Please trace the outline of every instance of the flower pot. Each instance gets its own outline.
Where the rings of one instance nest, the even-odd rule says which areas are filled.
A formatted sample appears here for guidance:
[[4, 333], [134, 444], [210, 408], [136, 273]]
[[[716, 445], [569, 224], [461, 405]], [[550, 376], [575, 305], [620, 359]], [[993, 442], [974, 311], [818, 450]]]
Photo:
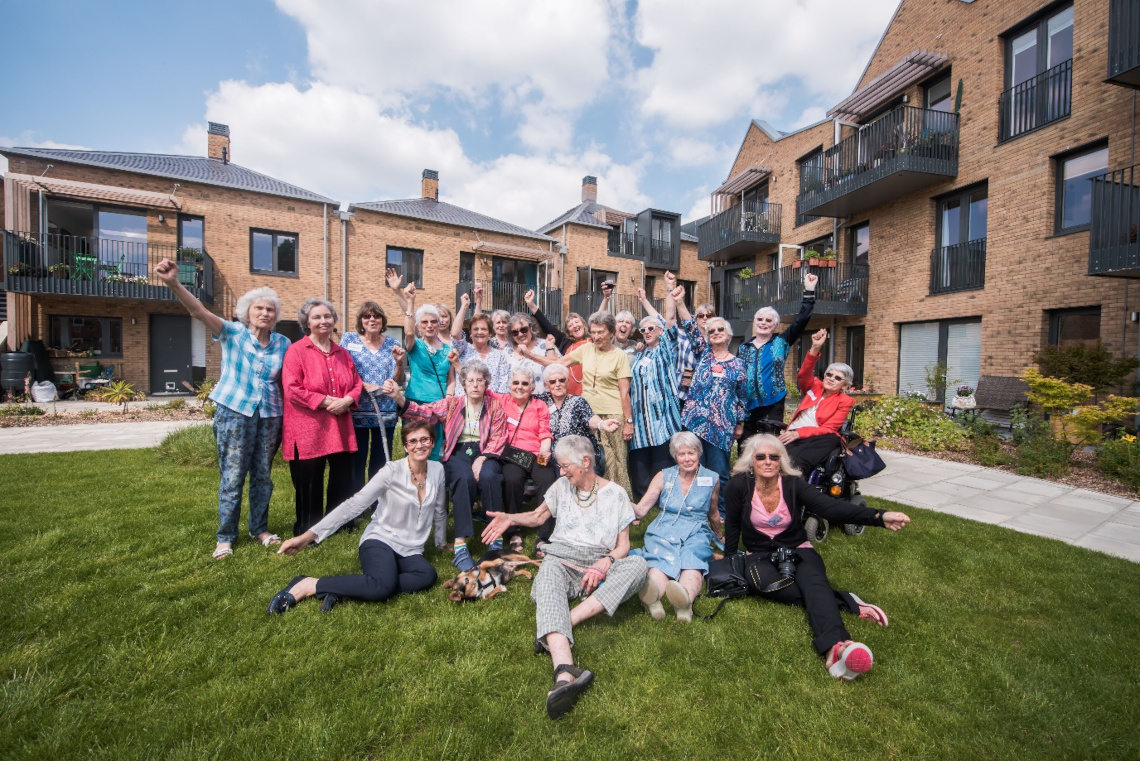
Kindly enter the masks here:
[[835, 268], [837, 265], [837, 260], [832, 259], [830, 260], [821, 260], [820, 265], [824, 268]]
[[814, 267], [819, 266], [821, 259], [814, 257], [808, 259], [809, 265]]
[[804, 260], [794, 260], [792, 263], [792, 268], [794, 269], [798, 269], [804, 264]]
[[967, 396], [956, 396], [952, 398], [951, 406], [958, 409], [974, 409], [976, 406], [976, 401], [973, 395]]

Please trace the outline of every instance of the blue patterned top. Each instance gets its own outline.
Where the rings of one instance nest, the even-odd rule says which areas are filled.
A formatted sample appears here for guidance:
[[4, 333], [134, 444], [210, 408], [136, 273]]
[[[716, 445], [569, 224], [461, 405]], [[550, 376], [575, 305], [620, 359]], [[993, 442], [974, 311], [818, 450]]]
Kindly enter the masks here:
[[[632, 364], [632, 376], [630, 386], [630, 397], [634, 422], [634, 433], [630, 448], [638, 449], [667, 443], [672, 435], [681, 430], [681, 413], [677, 387], [677, 351], [675, 343], [678, 331], [675, 325], [663, 332], [657, 345], [638, 353]], [[659, 321], [664, 327], [665, 321], [659, 317]]]
[[778, 335], [773, 337], [758, 349], [751, 340], [742, 343], [737, 352], [739, 358], [748, 368], [747, 390], [748, 394], [747, 406], [749, 410], [774, 404], [785, 398], [787, 393], [785, 381], [785, 362], [793, 344], [799, 339], [807, 326], [814, 308], [815, 298], [814, 291], [806, 291], [799, 314], [791, 326]]
[[690, 316], [690, 319], [680, 324], [680, 329], [677, 333], [676, 345], [677, 351], [676, 373], [678, 389], [678, 398], [682, 402], [686, 399], [696, 361], [692, 342], [689, 336], [688, 328], [695, 325], [695, 319]]
[[746, 417], [747, 385], [747, 366], [733, 354], [723, 360], [716, 360], [705, 338], [695, 324], [687, 328], [697, 361], [682, 415], [683, 427], [707, 442], [725, 451], [729, 451], [734, 441], [735, 425]]
[[447, 357], [451, 347], [446, 343], [439, 349], [431, 349], [422, 338], [416, 338], [413, 348], [408, 352], [409, 376], [405, 393], [407, 399], [421, 403], [430, 403], [446, 397], [447, 380], [450, 367]]
[[220, 378], [208, 398], [244, 416], [279, 417], [283, 416], [283, 400], [280, 376], [286, 351], [292, 342], [279, 333], [271, 333], [268, 345], [263, 347], [249, 328], [237, 321], [223, 321], [221, 334], [211, 337], [221, 343], [222, 352]]
[[[492, 347], [486, 359], [480, 355], [473, 345], [462, 339], [454, 341], [454, 348], [458, 351], [461, 365], [474, 360], [482, 361], [488, 368], [491, 374], [491, 381], [487, 389], [500, 393], [509, 393], [509, 385], [512, 367], [510, 357], [503, 351]], [[457, 377], [455, 395], [464, 395], [464, 390]]]
[[[355, 331], [347, 331], [341, 338], [340, 345], [349, 352], [363, 382], [376, 385], [382, 385], [384, 381], [394, 377], [396, 368], [391, 351], [400, 344], [391, 337], [384, 336], [378, 349], [374, 352], [365, 345], [359, 333]], [[362, 392], [359, 404], [352, 414], [354, 428], [375, 428], [383, 425], [366, 393]], [[396, 421], [396, 404], [392, 398], [377, 393], [373, 396], [387, 425], [394, 425]]]

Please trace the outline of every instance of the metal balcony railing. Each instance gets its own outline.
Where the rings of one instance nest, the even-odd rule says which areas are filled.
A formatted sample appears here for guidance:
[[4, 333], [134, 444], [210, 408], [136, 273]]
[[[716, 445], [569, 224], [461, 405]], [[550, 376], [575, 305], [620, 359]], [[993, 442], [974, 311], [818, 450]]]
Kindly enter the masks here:
[[933, 249], [931, 256], [930, 281], [929, 294], [940, 294], [985, 288], [986, 239], [985, 238]]
[[[562, 322], [562, 298], [560, 289], [545, 289], [531, 285], [505, 282], [479, 281], [483, 287], [483, 299], [482, 308], [484, 312], [488, 313], [501, 309], [514, 313], [527, 311], [524, 298], [527, 290], [535, 289], [535, 300], [545, 316], [553, 323], [558, 324]], [[461, 294], [466, 293], [473, 298], [473, 289], [476, 281], [464, 281], [456, 284], [455, 295], [457, 309]]]
[[[587, 318], [599, 309], [604, 295], [599, 292], [586, 292], [582, 293], [571, 294], [569, 298], [569, 311], [579, 314]], [[626, 294], [616, 294], [611, 297], [606, 310], [615, 315], [623, 311], [630, 311], [638, 321], [647, 315], [636, 295]], [[651, 301], [659, 314], [664, 314], [664, 299], [656, 298]]]
[[618, 229], [611, 228], [609, 233], [607, 249], [610, 256], [631, 257], [636, 257], [635, 244], [635, 237], [632, 233], [628, 233]]
[[772, 306], [782, 315], [798, 313], [803, 297], [803, 275], [810, 270], [819, 277], [816, 292], [815, 315], [866, 315], [867, 309], [869, 267], [865, 265], [853, 265], [837, 262], [831, 267], [809, 267], [804, 261], [800, 266], [787, 266], [747, 278], [735, 278], [724, 285], [724, 301], [722, 313], [727, 320], [751, 320], [756, 310], [764, 306]]
[[1003, 92], [999, 100], [999, 141], [1009, 140], [1069, 116], [1071, 108], [1072, 62], [1071, 58]]
[[1140, 0], [1110, 0], [1109, 8], [1108, 59], [1108, 80], [1123, 85], [1140, 89]]
[[754, 253], [761, 247], [778, 244], [780, 240], [782, 207], [778, 204], [747, 202], [734, 205], [708, 219], [698, 228], [698, 258], [704, 260], [726, 261]]
[[1092, 183], [1088, 274], [1140, 277], [1140, 164], [1091, 178]]

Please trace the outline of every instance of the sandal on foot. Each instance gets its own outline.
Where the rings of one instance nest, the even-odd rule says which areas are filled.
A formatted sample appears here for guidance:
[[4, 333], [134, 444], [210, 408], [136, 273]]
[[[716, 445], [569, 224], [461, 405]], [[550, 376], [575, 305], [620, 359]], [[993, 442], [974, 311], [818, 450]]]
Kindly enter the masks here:
[[837, 643], [828, 654], [825, 664], [831, 676], [847, 681], [852, 681], [861, 674], [866, 672], [873, 666], [873, 656], [871, 651], [864, 643], [849, 641]]
[[453, 554], [452, 563], [461, 573], [474, 570], [476, 566], [467, 547], [463, 546], [454, 550]]
[[[554, 670], [554, 687], [547, 697], [546, 706], [548, 716], [555, 720], [562, 717], [574, 707], [579, 697], [592, 683], [594, 675], [591, 671], [581, 669], [569, 664], [562, 664]], [[569, 673], [575, 678], [568, 682], [558, 680], [558, 676], [563, 673]]]
[[281, 543], [281, 537], [275, 534], [267, 533], [263, 538], [250, 534], [250, 538], [260, 543], [262, 546], [267, 547]]
[[296, 605], [297, 601], [291, 593], [291, 589], [300, 581], [307, 577], [304, 576], [297, 576], [292, 579], [286, 587], [281, 590], [274, 596], [269, 604], [267, 614], [282, 614], [288, 611], [292, 607]]
[[851, 597], [857, 604], [860, 608], [859, 615], [860, 618], [872, 621], [883, 627], [887, 627], [889, 622], [886, 614], [880, 607], [863, 600], [853, 593], [849, 593]]
[[524, 541], [521, 536], [515, 535], [510, 538], [508, 545], [511, 553], [518, 554], [525, 554], [525, 548]]
[[333, 607], [338, 604], [341, 600], [340, 596], [332, 593], [328, 593], [322, 596], [320, 610], [321, 613], [329, 613]]
[[691, 623], [693, 615], [693, 606], [687, 590], [675, 580], [669, 580], [666, 585], [665, 590], [665, 595], [675, 610], [677, 620], [686, 623]]
[[645, 583], [639, 592], [639, 597], [646, 611], [650, 615], [653, 620], [659, 621], [664, 619], [665, 615], [665, 611], [661, 601], [661, 593], [656, 584], [652, 578], [647, 578]]
[[214, 560], [219, 560], [233, 555], [233, 550], [231, 546], [222, 547], [220, 542], [211, 555]]

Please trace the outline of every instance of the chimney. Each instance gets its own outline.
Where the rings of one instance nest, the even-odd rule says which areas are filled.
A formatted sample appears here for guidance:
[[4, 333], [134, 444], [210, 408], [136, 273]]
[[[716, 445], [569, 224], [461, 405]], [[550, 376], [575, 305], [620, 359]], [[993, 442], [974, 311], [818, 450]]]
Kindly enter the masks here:
[[221, 160], [223, 163], [227, 163], [231, 160], [230, 149], [230, 134], [228, 125], [212, 122], [208, 122], [208, 157]]
[[597, 202], [597, 178], [594, 176], [584, 176], [582, 183], [582, 192], [581, 197], [583, 202], [589, 201], [593, 202]]
[[436, 170], [424, 169], [422, 175], [422, 198], [425, 199], [438, 201], [438, 173]]

